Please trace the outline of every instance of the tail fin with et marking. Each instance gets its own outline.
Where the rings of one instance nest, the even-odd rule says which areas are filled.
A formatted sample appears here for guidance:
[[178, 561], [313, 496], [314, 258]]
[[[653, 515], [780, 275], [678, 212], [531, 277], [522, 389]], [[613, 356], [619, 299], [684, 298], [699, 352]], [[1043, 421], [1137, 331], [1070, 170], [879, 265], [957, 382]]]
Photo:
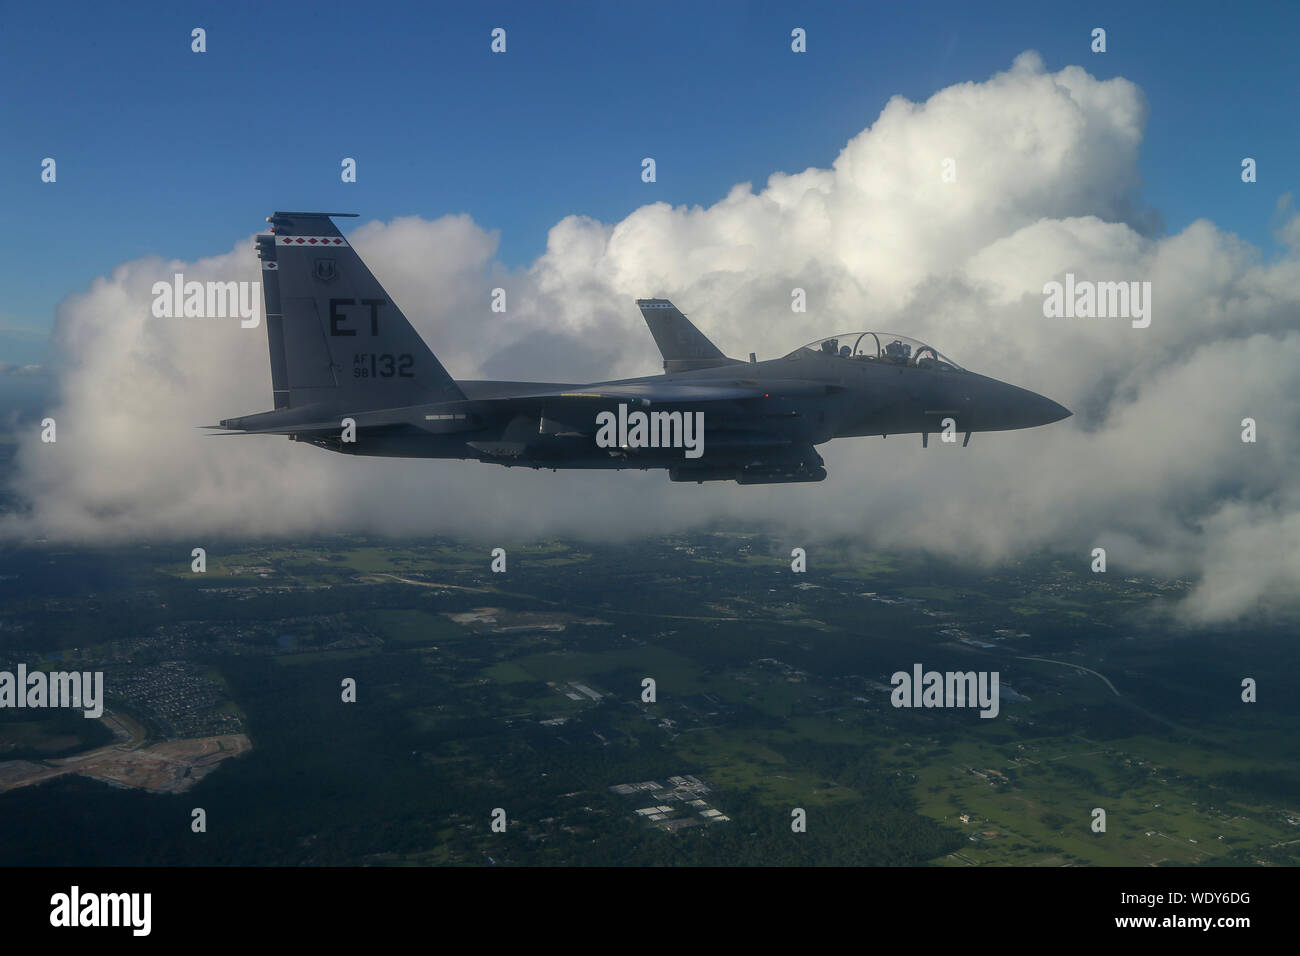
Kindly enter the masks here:
[[338, 213], [277, 212], [266, 220], [272, 224], [271, 234], [256, 237], [261, 266], [275, 410], [315, 405], [344, 407], [357, 411], [463, 399], [461, 390], [332, 221], [331, 217], [354, 215]]

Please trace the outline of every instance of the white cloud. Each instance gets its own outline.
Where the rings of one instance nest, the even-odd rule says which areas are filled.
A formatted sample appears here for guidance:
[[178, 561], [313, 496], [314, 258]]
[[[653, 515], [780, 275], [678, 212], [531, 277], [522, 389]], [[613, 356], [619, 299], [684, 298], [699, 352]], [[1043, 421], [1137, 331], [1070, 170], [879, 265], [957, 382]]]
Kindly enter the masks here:
[[[1193, 575], [1200, 583], [1184, 610], [1202, 621], [1235, 616], [1300, 587], [1300, 452], [1292, 439], [1300, 427], [1300, 252], [1264, 264], [1257, 250], [1204, 220], [1166, 238], [1138, 193], [1137, 162], [1147, 108], [1140, 90], [1125, 79], [1098, 81], [1076, 66], [1048, 74], [1035, 54], [1023, 54], [1006, 74], [947, 88], [920, 105], [896, 97], [828, 168], [772, 176], [762, 190], [743, 183], [710, 208], [648, 204], [614, 225], [572, 215], [552, 227], [545, 253], [528, 268], [510, 272], [495, 260], [496, 237], [465, 216], [366, 223], [351, 240], [453, 375], [577, 382], [655, 373], [660, 360], [632, 300], [668, 295], [729, 354], [774, 357], [822, 334], [856, 328], [893, 329], [931, 342], [970, 368], [1047, 394], [1076, 411], [1073, 420], [1026, 432], [976, 435], [966, 450], [908, 438], [839, 440], [822, 448], [831, 477], [819, 486], [672, 485], [662, 473], [548, 473], [453, 461], [369, 460], [338, 456], [276, 438], [208, 437], [193, 427], [271, 406], [265, 332], [219, 321], [154, 319], [149, 315], [150, 284], [179, 270], [194, 279], [258, 278], [247, 237], [223, 255], [193, 263], [136, 260], [60, 304], [56, 332], [59, 442], [47, 446], [30, 436], [20, 451], [19, 491], [33, 504], [31, 518], [10, 520], [7, 533], [79, 539], [304, 533], [319, 529], [480, 532], [506, 543], [538, 533], [630, 536], [717, 519], [778, 518], [801, 543], [849, 533], [868, 547], [921, 547], [958, 558], [997, 559], [1050, 547], [1086, 560], [1094, 545], [1108, 546], [1110, 571]], [[1133, 329], [1125, 319], [1046, 319], [1041, 287], [1069, 271], [1084, 279], [1152, 281], [1155, 312], [1150, 329]], [[1247, 415], [1259, 420], [1259, 443], [1242, 444], [1239, 423]], [[491, 288], [507, 288], [509, 312], [489, 312]], [[1300, 233], [1289, 205], [1277, 235], [1290, 242]], [[790, 312], [790, 291], [807, 289], [808, 314]], [[956, 160], [957, 182], [940, 178], [945, 158]]]

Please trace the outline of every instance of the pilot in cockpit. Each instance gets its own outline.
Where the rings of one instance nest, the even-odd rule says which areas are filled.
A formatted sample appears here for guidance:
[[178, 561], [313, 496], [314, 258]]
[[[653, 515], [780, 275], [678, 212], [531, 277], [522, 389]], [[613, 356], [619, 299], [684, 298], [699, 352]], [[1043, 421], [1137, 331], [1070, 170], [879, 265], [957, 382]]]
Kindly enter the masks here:
[[899, 339], [885, 345], [885, 359], [895, 364], [907, 364], [911, 351], [910, 345], [903, 343]]
[[851, 354], [851, 347], [847, 345], [841, 345], [839, 351], [840, 357], [848, 358]]

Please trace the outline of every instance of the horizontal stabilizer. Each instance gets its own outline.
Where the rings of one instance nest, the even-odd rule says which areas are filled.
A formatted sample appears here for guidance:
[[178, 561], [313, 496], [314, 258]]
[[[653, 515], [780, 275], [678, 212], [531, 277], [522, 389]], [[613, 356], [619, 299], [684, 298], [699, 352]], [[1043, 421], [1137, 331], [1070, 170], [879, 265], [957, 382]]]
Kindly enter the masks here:
[[[238, 429], [228, 429], [215, 433], [208, 437], [221, 437], [225, 435], [282, 435], [320, 433], [336, 433], [341, 431], [342, 426], [340, 421], [306, 423], [298, 425], [285, 425], [260, 428]], [[203, 426], [210, 428], [222, 426]]]

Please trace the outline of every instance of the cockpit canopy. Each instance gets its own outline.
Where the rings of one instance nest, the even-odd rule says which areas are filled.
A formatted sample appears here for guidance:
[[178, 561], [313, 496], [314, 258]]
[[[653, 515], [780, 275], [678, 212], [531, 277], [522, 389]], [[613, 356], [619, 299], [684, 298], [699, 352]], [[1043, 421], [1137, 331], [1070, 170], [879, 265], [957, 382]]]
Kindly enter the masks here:
[[851, 332], [818, 340], [793, 351], [785, 358], [794, 360], [812, 355], [846, 359], [853, 361], [867, 361], [941, 371], [965, 371], [956, 363], [930, 346], [907, 336], [884, 332]]

